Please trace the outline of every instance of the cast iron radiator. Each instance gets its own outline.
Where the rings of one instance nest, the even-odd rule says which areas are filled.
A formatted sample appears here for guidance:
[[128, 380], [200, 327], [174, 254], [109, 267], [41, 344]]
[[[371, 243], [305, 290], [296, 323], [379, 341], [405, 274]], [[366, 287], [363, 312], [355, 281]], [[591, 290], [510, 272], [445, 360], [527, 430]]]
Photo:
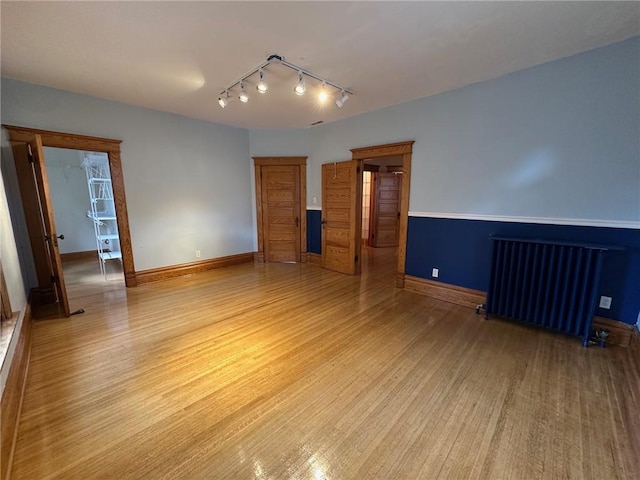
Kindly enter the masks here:
[[618, 248], [596, 245], [498, 237], [492, 236], [493, 247], [490, 282], [485, 307], [485, 319], [491, 314], [573, 335], [582, 335], [583, 345], [587, 346], [596, 305], [601, 271], [604, 255], [609, 250]]

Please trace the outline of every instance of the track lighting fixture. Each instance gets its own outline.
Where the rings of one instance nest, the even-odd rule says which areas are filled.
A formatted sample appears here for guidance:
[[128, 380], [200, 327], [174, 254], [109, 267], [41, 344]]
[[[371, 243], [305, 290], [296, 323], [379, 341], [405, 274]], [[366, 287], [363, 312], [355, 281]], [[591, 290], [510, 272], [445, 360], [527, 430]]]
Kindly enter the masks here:
[[295, 94], [299, 96], [305, 95], [304, 94], [306, 90], [305, 82], [301, 71], [299, 71], [298, 76], [298, 82], [294, 89]]
[[327, 86], [334, 88], [340, 92], [341, 97], [334, 102], [341, 109], [349, 99], [353, 92], [311, 72], [287, 61], [281, 56], [273, 54], [267, 57], [267, 60], [255, 68], [239, 79], [229, 85], [223, 90], [219, 94], [218, 102], [221, 108], [225, 108], [229, 103], [230, 96], [229, 91], [239, 85], [240, 90], [238, 97], [241, 102], [246, 103], [250, 100], [245, 88], [245, 84], [251, 77], [257, 73], [259, 77], [256, 87], [257, 91], [262, 94], [267, 93], [268, 86], [264, 79], [264, 69], [272, 64], [281, 65], [290, 69], [295, 70], [298, 74], [298, 81], [294, 88], [294, 93], [299, 96], [304, 95], [306, 91], [306, 86], [305, 77], [311, 78], [323, 83], [319, 97], [319, 101], [324, 103], [331, 96], [331, 92], [327, 92]]
[[228, 105], [229, 101], [228, 102], [229, 95], [228, 91], [224, 91], [226, 92], [223, 92], [224, 96], [221, 94], [222, 95], [218, 98], [218, 102], [221, 108], [225, 108]]
[[256, 86], [256, 88], [258, 92], [263, 94], [267, 92], [268, 88], [267, 84], [264, 80], [264, 73], [262, 68], [260, 68], [259, 71], [259, 76], [260, 80]]
[[325, 82], [323, 82], [320, 93], [319, 92], [318, 98], [320, 102], [321, 103], [325, 103], [328, 97], [328, 95], [326, 91], [326, 86]]
[[238, 98], [241, 102], [246, 103], [249, 101], [249, 98], [247, 94], [245, 88], [244, 83], [242, 80], [240, 83], [240, 87], [241, 91]]
[[335, 104], [339, 107], [337, 108], [342, 108], [350, 98], [348, 94], [344, 91], [346, 90], [342, 90], [341, 93], [341, 98], [335, 100]]

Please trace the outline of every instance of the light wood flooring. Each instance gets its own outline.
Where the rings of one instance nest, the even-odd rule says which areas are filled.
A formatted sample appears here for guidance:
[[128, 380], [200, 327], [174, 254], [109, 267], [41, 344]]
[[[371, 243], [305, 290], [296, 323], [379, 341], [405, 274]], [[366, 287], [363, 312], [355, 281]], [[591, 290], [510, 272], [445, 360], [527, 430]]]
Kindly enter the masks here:
[[474, 315], [475, 311], [394, 288], [394, 251], [366, 251], [362, 277], [349, 277], [307, 264], [246, 264], [127, 289], [117, 288], [80, 293], [85, 315], [35, 321], [31, 359], [11, 479], [538, 479], [640, 479], [639, 459], [640, 377], [638, 349], [582, 347], [580, 340]]

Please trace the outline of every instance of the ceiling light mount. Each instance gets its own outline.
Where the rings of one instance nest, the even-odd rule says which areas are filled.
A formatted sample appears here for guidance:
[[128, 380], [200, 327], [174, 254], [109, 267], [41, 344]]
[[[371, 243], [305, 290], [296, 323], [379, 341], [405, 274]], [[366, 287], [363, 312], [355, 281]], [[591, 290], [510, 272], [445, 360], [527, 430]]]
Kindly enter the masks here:
[[259, 76], [259, 80], [256, 86], [257, 91], [262, 94], [267, 93], [268, 87], [264, 79], [264, 69], [272, 64], [278, 64], [288, 68], [294, 70], [298, 73], [298, 81], [294, 88], [295, 94], [301, 96], [306, 92], [305, 76], [322, 82], [322, 89], [319, 98], [322, 103], [330, 97], [326, 87], [329, 86], [340, 92], [341, 97], [335, 103], [339, 109], [343, 107], [353, 93], [353, 92], [325, 78], [315, 74], [299, 66], [286, 61], [281, 55], [273, 54], [268, 56], [266, 61], [232, 83], [220, 92], [218, 100], [219, 105], [224, 108], [228, 105], [230, 96], [229, 91], [238, 86], [241, 88], [238, 97], [243, 103], [247, 103], [249, 99], [245, 87], [245, 83], [249, 78], [257, 73]]

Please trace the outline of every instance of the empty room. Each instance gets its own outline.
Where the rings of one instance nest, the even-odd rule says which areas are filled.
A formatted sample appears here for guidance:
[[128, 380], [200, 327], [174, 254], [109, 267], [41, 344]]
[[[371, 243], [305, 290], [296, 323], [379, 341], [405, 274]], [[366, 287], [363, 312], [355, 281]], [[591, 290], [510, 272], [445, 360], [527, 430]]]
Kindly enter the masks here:
[[270, 2], [71, 2], [28, 2], [0, 1], [1, 69], [0, 296], [0, 480], [89, 479], [640, 479], [640, 2]]

